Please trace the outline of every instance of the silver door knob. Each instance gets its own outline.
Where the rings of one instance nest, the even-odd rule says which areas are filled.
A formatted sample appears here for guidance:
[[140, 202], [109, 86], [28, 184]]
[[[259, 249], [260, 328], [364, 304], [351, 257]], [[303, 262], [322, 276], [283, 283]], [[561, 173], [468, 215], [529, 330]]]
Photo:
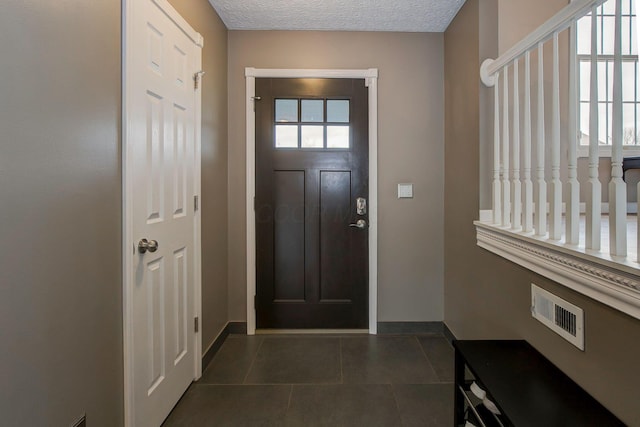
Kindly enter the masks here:
[[363, 229], [367, 228], [367, 224], [365, 220], [364, 219], [360, 219], [355, 223], [349, 224], [349, 227], [354, 227], [359, 229]]
[[138, 246], [139, 253], [143, 254], [147, 252], [148, 251], [154, 253], [152, 252], [158, 251], [157, 250], [159, 246], [157, 241], [155, 240], [148, 241], [148, 240], [144, 238], [139, 241]]

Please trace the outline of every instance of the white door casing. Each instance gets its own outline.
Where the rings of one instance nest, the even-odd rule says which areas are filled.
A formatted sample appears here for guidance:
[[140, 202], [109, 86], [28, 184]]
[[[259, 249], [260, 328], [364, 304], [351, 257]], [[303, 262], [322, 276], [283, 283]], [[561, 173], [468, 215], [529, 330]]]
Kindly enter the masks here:
[[[200, 316], [200, 213], [194, 205], [194, 197], [200, 190], [200, 89], [194, 89], [193, 74], [200, 70], [202, 39], [165, 0], [124, 0], [123, 94], [124, 250], [124, 296], [125, 423], [129, 426], [159, 426], [192, 381], [201, 375], [201, 335], [194, 330], [194, 318]], [[142, 238], [159, 242], [157, 251], [143, 253], [137, 246]]]
[[369, 334], [377, 334], [377, 285], [378, 273], [377, 269], [378, 211], [378, 100], [378, 69], [262, 69], [247, 67], [245, 71], [246, 96], [245, 101], [246, 123], [246, 260], [247, 289], [246, 300], [247, 324], [247, 335], [253, 335], [256, 331], [255, 297], [256, 293], [256, 233], [254, 204], [255, 196], [255, 160], [255, 116], [254, 103], [256, 78], [336, 78], [365, 79], [369, 98], [368, 112], [369, 124], [369, 198], [368, 202], [369, 218]]

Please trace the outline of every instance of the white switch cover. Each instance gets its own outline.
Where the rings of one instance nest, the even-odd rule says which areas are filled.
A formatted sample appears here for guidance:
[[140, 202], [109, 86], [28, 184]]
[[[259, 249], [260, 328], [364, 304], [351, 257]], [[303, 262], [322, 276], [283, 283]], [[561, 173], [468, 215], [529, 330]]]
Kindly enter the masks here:
[[400, 183], [402, 184], [398, 184], [398, 198], [413, 198], [413, 184], [411, 183]]

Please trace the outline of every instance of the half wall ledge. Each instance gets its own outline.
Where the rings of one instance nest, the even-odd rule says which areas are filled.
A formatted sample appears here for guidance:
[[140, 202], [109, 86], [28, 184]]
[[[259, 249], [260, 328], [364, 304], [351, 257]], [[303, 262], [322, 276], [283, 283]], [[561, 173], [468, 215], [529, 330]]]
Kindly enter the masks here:
[[545, 238], [539, 238], [530, 233], [517, 232], [482, 221], [475, 221], [477, 241], [478, 246], [582, 294], [640, 320], [640, 267], [627, 262], [618, 262], [613, 259], [608, 259], [602, 254], [592, 254], [583, 252]]

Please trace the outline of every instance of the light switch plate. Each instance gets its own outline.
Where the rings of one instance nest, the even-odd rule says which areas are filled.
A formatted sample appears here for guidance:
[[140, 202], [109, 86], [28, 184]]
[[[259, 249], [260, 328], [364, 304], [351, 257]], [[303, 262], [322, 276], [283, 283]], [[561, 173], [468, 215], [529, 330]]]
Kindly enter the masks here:
[[398, 198], [413, 198], [413, 184], [411, 183], [402, 183], [398, 184]]

